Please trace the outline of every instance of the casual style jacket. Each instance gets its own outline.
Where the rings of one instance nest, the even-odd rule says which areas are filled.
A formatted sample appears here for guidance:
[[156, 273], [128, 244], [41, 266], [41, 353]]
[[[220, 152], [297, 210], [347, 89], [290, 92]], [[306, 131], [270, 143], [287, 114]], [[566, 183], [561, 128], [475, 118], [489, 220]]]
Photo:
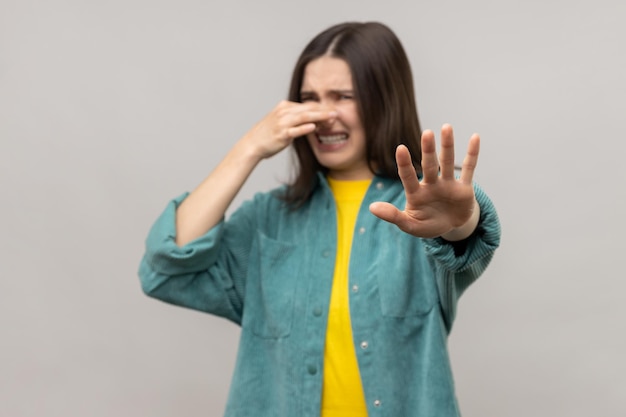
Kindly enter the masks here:
[[[310, 199], [300, 208], [292, 210], [278, 197], [280, 190], [259, 194], [201, 237], [180, 248], [175, 243], [175, 212], [184, 195], [172, 201], [150, 230], [139, 272], [144, 293], [163, 301], [221, 316], [241, 326], [241, 337], [225, 417], [320, 417], [323, 360], [328, 311], [337, 241], [335, 202], [324, 177], [320, 174], [318, 184]], [[447, 337], [454, 320], [458, 297], [487, 267], [500, 240], [500, 226], [493, 204], [479, 187], [475, 186], [476, 197], [481, 209], [480, 222], [475, 232], [466, 240], [453, 244], [440, 239], [417, 239], [369, 213], [368, 205], [376, 201], [388, 201], [402, 209], [406, 202], [401, 181], [375, 176], [362, 203], [355, 227], [349, 269], [350, 314], [355, 348], [369, 416], [434, 417], [459, 417], [447, 347]]]

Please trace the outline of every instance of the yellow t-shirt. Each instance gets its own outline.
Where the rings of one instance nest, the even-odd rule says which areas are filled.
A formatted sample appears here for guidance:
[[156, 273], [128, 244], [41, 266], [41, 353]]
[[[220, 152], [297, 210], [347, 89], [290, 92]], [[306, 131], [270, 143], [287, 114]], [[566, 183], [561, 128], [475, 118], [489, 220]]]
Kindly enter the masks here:
[[325, 347], [321, 417], [367, 417], [367, 410], [354, 346], [349, 308], [348, 275], [350, 252], [356, 220], [360, 206], [371, 181], [341, 181], [328, 178], [329, 185], [335, 198], [337, 210], [337, 250], [330, 304]]

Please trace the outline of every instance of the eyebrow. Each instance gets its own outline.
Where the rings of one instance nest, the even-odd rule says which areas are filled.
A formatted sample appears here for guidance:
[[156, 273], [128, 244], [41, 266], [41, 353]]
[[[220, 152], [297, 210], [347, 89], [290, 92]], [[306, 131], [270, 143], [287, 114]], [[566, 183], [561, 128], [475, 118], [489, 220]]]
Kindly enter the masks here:
[[[335, 90], [337, 89], [333, 89], [326, 92], [333, 94], [344, 94], [348, 93], [350, 94], [354, 94], [354, 90], [350, 89], [344, 89], [346, 90], [341, 89]], [[317, 95], [317, 92], [306, 90], [301, 90], [299, 95]]]

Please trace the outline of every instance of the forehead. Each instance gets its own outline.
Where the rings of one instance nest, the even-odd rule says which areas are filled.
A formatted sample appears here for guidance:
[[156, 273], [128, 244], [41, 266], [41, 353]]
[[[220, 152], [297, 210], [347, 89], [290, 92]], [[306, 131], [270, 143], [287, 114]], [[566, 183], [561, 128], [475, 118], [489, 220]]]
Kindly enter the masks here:
[[308, 63], [305, 68], [301, 90], [306, 91], [346, 90], [352, 90], [352, 76], [347, 62], [342, 59], [328, 56], [322, 56]]

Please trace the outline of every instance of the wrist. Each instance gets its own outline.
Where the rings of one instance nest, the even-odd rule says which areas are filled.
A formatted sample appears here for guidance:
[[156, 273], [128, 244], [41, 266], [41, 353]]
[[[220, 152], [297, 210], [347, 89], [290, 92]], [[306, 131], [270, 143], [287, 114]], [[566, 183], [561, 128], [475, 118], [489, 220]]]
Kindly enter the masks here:
[[479, 223], [480, 215], [480, 207], [475, 198], [471, 216], [463, 225], [453, 229], [446, 233], [440, 236], [445, 240], [452, 242], [460, 241], [465, 239], [469, 237], [474, 231]]
[[255, 145], [257, 142], [245, 136], [235, 144], [233, 150], [234, 152], [242, 162], [247, 164], [250, 163], [255, 165], [262, 161], [265, 157], [262, 149]]

